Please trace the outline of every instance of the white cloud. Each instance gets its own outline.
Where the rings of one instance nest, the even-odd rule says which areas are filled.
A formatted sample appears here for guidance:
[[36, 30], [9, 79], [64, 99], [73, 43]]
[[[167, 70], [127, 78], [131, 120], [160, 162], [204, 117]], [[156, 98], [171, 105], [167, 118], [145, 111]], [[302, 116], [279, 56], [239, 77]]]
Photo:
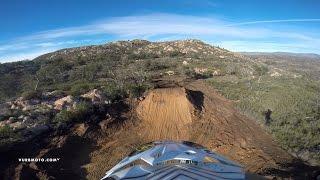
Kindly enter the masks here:
[[[281, 43], [281, 41], [285, 41], [291, 45], [297, 42], [301, 43], [300, 47], [310, 48], [310, 51], [320, 52], [319, 46], [313, 48], [309, 45], [319, 45], [320, 39], [317, 35], [307, 33], [307, 30], [304, 32], [288, 29], [266, 28], [258, 24], [269, 23], [304, 22], [320, 22], [320, 19], [296, 19], [278, 20], [256, 21], [237, 23], [232, 23], [228, 21], [210, 17], [204, 17], [170, 14], [149, 14], [149, 15], [117, 17], [91, 23], [87, 25], [57, 29], [39, 32], [31, 35], [17, 38], [5, 43], [0, 43], [0, 59], [6, 56], [10, 60], [10, 56], [18, 58], [19, 52], [31, 50], [42, 52], [48, 51], [48, 49], [55, 49], [67, 47], [78, 46], [80, 39], [86, 38], [92, 40], [82, 44], [87, 44], [109, 34], [115, 39], [122, 39], [143, 38], [155, 40], [167, 40], [184, 37], [193, 38], [199, 38], [206, 41], [224, 41], [227, 47], [231, 47], [230, 42], [247, 42], [248, 44], [255, 45], [254, 43], [262, 44], [266, 41], [276, 41], [272, 44], [267, 44], [270, 46], [278, 47], [277, 43]], [[261, 51], [268, 50], [261, 46]], [[255, 26], [242, 26], [251, 24], [255, 24]], [[236, 43], [233, 43], [232, 47], [235, 47]], [[248, 50], [251, 47], [245, 46]], [[256, 48], [254, 45], [251, 49]], [[303, 45], [308, 43], [308, 46]]]
[[34, 58], [43, 54], [51, 52], [57, 50], [57, 49], [52, 48], [54, 49], [37, 50], [36, 51], [24, 52], [17, 53], [10, 55], [6, 55], [0, 56], [0, 62], [11, 62], [23, 60], [30, 60]]
[[244, 51], [251, 52], [279, 52], [277, 51], [286, 52], [294, 52], [307, 53], [312, 51], [316, 51], [320, 44], [316, 44], [299, 42], [292, 42], [288, 43], [278, 42], [268, 42], [260, 41], [256, 42], [246, 41], [222, 41], [218, 43], [217, 44], [217, 45], [230, 50], [240, 52], [246, 52]]
[[265, 20], [255, 21], [251, 21], [236, 23], [228, 25], [229, 26], [238, 26], [247, 25], [258, 24], [275, 23], [288, 23], [295, 22], [293, 23], [300, 22], [320, 22], [320, 19], [314, 18], [316, 19], [287, 19], [271, 20]]

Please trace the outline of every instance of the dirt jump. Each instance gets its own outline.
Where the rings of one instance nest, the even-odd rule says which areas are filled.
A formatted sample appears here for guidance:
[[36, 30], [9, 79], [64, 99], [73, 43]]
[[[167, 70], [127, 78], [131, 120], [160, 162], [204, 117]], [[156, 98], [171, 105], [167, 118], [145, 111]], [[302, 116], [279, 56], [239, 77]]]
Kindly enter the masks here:
[[[95, 153], [91, 160], [91, 166], [103, 168], [98, 172], [105, 172], [110, 167], [105, 166], [106, 161], [111, 165], [116, 163], [123, 158], [138, 145], [157, 140], [185, 140], [195, 142], [221, 154], [243, 165], [247, 172], [260, 173], [267, 175], [269, 170], [271, 174], [277, 168], [283, 177], [290, 177], [291, 175], [288, 169], [284, 168], [280, 165], [294, 162], [293, 157], [281, 148], [273, 141], [272, 136], [268, 134], [253, 120], [248, 118], [237, 111], [234, 107], [233, 103], [221, 96], [212, 88], [200, 81], [185, 84], [181, 87], [171, 87], [155, 89], [148, 92], [143, 100], [137, 103], [136, 109], [134, 109], [136, 116], [132, 121], [128, 121], [119, 131], [108, 138], [103, 140], [99, 143], [103, 147]], [[104, 161], [99, 164], [96, 163], [104, 156]], [[93, 172], [90, 167], [86, 172]]]

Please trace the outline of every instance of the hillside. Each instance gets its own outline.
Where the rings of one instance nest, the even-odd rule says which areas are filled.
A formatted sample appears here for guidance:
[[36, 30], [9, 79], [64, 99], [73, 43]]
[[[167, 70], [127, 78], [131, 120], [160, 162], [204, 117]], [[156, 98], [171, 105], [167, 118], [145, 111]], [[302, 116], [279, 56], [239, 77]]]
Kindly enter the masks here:
[[[94, 179], [99, 178], [111, 167], [137, 147], [148, 142], [159, 139], [187, 140], [196, 142], [242, 164], [248, 172], [256, 173], [267, 176], [307, 178], [316, 169], [320, 159], [319, 152], [320, 106], [319, 102], [320, 82], [317, 68], [320, 62], [310, 60], [311, 64], [298, 60], [293, 62], [284, 59], [247, 56], [209, 45], [197, 40], [191, 40], [164, 42], [152, 42], [140, 40], [114, 42], [103, 45], [65, 49], [43, 55], [31, 61], [0, 64], [0, 147], [1, 155], [0, 175], [8, 179], [12, 177], [24, 179], [28, 177], [43, 178], [53, 177], [58, 178], [72, 177]], [[61, 157], [61, 162], [52, 164], [38, 163], [17, 163], [15, 157]], [[271, 125], [265, 125], [263, 112], [269, 109], [273, 110]]]

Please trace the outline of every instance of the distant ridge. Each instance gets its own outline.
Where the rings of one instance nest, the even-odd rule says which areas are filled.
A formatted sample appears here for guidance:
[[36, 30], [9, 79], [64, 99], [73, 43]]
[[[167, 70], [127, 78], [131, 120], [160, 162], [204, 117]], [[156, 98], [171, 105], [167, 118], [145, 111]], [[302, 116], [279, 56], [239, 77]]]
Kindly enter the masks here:
[[256, 56], [274, 56], [285, 57], [283, 56], [292, 57], [305, 58], [320, 59], [320, 55], [315, 53], [300, 53], [284, 52], [238, 52], [245, 55]]

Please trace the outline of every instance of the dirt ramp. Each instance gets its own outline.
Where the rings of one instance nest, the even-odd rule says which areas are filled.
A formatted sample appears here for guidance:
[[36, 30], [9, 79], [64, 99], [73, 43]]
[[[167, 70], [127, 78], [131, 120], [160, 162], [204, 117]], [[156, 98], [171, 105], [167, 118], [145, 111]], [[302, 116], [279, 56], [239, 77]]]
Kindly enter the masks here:
[[160, 89], [156, 89], [150, 92], [146, 97], [139, 105], [137, 109], [138, 116], [142, 119], [146, 129], [143, 136], [150, 140], [159, 140], [163, 139], [178, 140], [185, 140], [189, 139], [189, 127], [192, 122], [192, 118], [194, 109], [193, 106], [189, 100], [186, 90], [183, 88], [164, 88]]

